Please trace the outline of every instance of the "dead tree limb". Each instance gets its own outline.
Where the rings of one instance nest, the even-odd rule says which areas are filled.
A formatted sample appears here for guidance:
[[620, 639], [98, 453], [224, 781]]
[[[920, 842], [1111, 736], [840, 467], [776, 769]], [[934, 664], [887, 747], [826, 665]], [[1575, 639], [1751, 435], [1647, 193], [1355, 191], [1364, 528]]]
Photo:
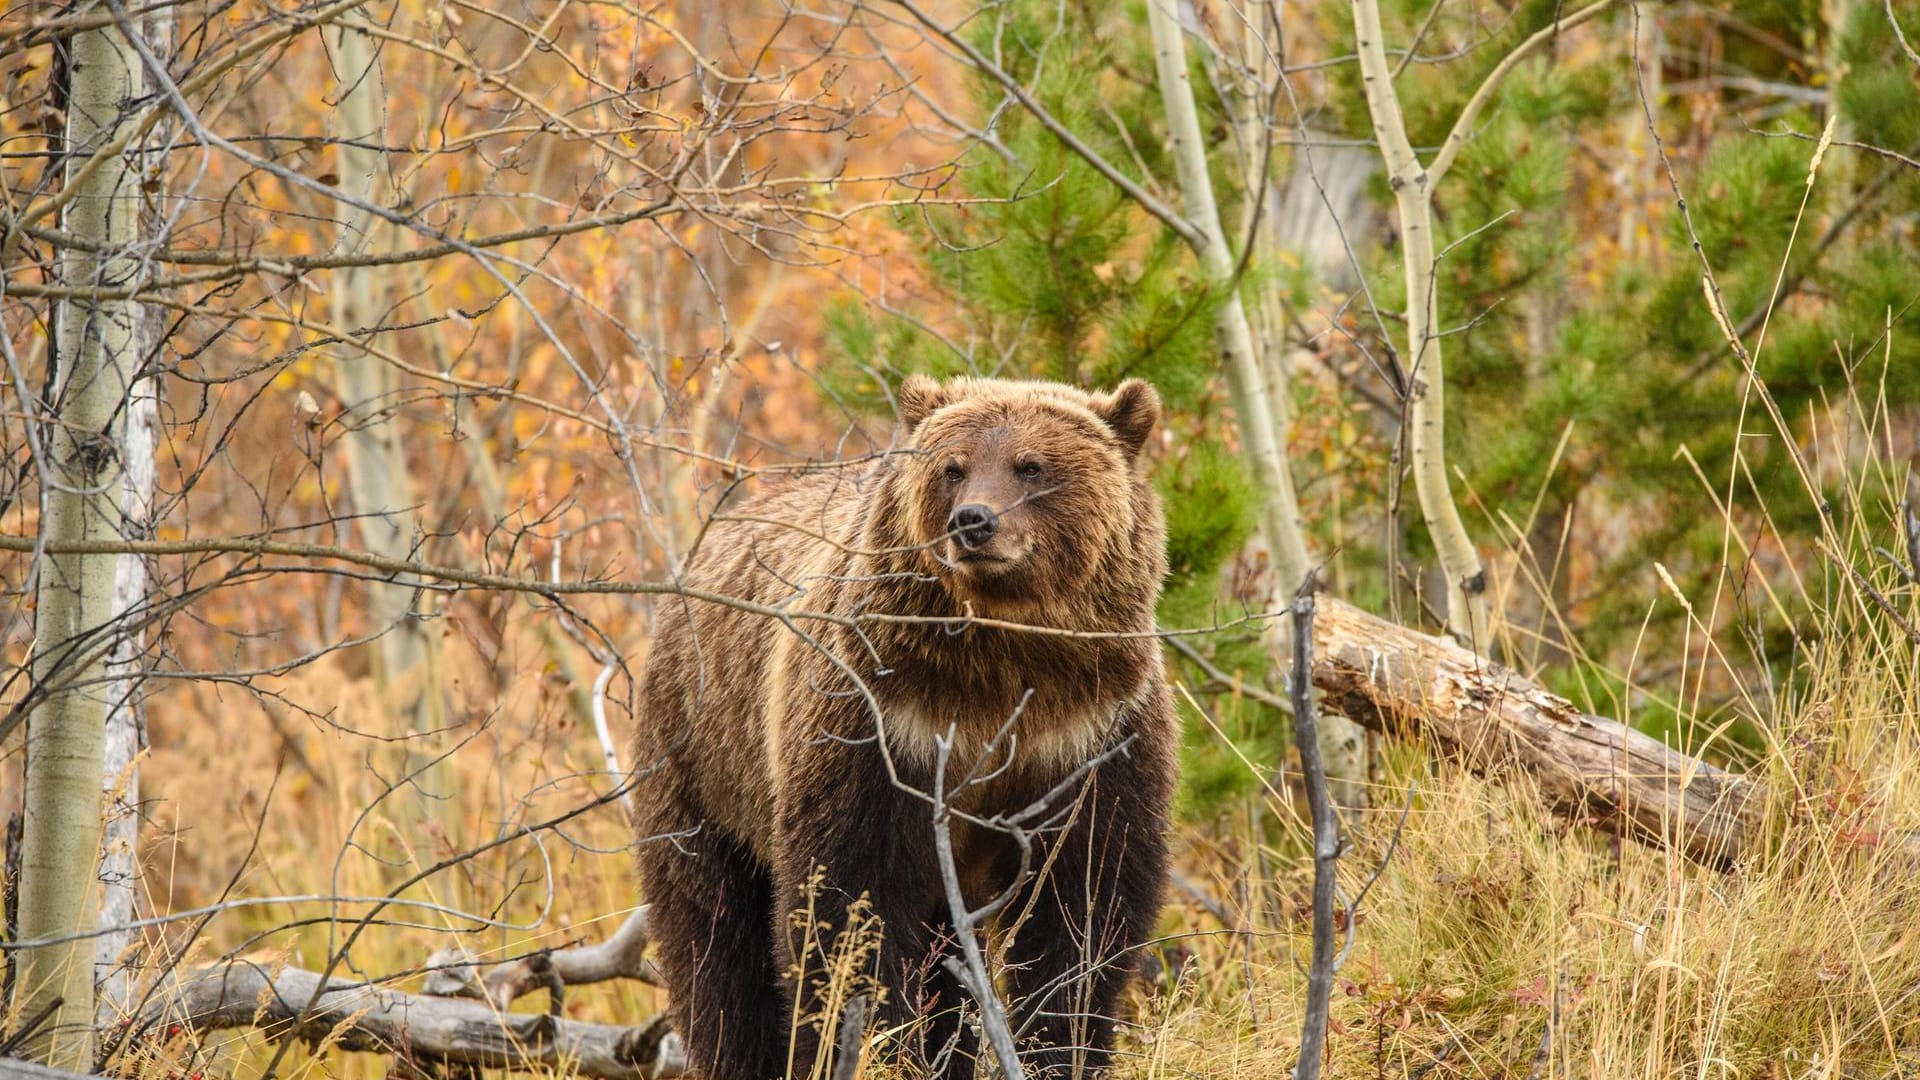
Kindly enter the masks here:
[[440, 950], [429, 959], [430, 972], [423, 991], [431, 996], [479, 998], [504, 1011], [519, 997], [557, 981], [567, 987], [624, 978], [661, 986], [659, 969], [644, 954], [649, 941], [648, 906], [636, 907], [614, 934], [599, 943], [534, 953], [493, 967], [479, 975], [481, 965], [460, 949]]
[[[1556, 813], [1602, 830], [1674, 848], [1694, 862], [1723, 869], [1756, 852], [1763, 841], [1763, 820], [1769, 801], [1763, 782], [1691, 757], [1612, 719], [1586, 714], [1565, 699], [1448, 640], [1392, 624], [1331, 597], [1318, 597], [1312, 682], [1322, 691], [1322, 704], [1376, 730], [1421, 736], [1481, 775], [1527, 774]], [[1920, 862], [1920, 836], [1906, 835], [1884, 841], [1898, 845], [1904, 858]]]
[[241, 959], [193, 973], [162, 1007], [156, 1018], [161, 1025], [179, 1024], [200, 1031], [254, 1026], [273, 1036], [328, 1042], [343, 1049], [392, 1053], [419, 1062], [443, 1061], [515, 1070], [550, 1069], [570, 1064], [580, 1076], [603, 1080], [638, 1080], [681, 1075], [685, 1069], [684, 1055], [662, 1016], [636, 1028], [566, 1020], [544, 1013], [505, 1013], [488, 1003], [404, 992], [356, 981], [333, 980], [322, 992], [317, 974], [296, 968], [273, 968]]
[[[1312, 893], [1312, 951], [1298, 1062], [1292, 1075], [1295, 1080], [1319, 1080], [1328, 1025], [1332, 986], [1339, 962], [1335, 954], [1335, 915], [1338, 862], [1341, 850], [1340, 826], [1321, 752], [1309, 673], [1313, 665], [1316, 604], [1314, 572], [1309, 570], [1292, 602], [1292, 654], [1288, 685], [1294, 711], [1295, 734], [1310, 810], [1314, 844], [1314, 871]], [[1349, 935], [1353, 927], [1349, 911]]]

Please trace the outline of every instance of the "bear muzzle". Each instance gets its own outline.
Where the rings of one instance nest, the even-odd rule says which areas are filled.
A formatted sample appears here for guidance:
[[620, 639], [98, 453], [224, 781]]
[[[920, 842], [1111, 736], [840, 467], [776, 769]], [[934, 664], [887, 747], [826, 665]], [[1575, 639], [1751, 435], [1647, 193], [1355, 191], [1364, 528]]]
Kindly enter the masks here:
[[961, 547], [970, 552], [984, 548], [1000, 530], [1000, 518], [990, 507], [980, 503], [970, 503], [955, 507], [948, 520], [948, 530]]

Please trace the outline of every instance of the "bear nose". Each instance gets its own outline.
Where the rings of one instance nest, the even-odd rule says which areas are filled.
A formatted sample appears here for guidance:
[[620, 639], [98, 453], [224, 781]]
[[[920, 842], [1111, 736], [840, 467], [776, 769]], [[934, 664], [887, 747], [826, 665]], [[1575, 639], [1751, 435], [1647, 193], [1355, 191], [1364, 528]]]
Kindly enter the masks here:
[[1000, 523], [996, 514], [987, 506], [975, 503], [961, 505], [951, 513], [948, 523], [950, 532], [955, 535], [963, 547], [973, 549], [983, 546], [997, 533]]

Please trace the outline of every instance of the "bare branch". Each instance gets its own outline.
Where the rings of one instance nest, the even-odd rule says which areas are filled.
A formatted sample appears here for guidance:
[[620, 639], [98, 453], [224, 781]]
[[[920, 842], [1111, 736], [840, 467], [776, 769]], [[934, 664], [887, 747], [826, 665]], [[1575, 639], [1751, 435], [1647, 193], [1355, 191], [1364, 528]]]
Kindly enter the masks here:
[[1907, 38], [1897, 16], [1891, 0], [1883, 0], [1883, 6], [1889, 21], [1900, 46], [1906, 55], [1915, 66], [1920, 66], [1920, 55]]
[[935, 742], [937, 755], [933, 785], [933, 823], [936, 852], [956, 942], [961, 955], [944, 957], [941, 962], [958, 981], [966, 987], [980, 1007], [982, 1026], [1005, 1080], [1024, 1080], [1026, 1073], [1019, 1056], [1004, 1003], [1000, 1001], [987, 968], [981, 944], [978, 923], [979, 913], [969, 908], [959, 876], [953, 845], [951, 794], [947, 788], [947, 773], [956, 734], [952, 728]]
[[1324, 1053], [1333, 980], [1338, 966], [1335, 944], [1335, 916], [1338, 860], [1341, 852], [1340, 826], [1321, 752], [1318, 728], [1319, 718], [1312, 699], [1313, 640], [1316, 579], [1311, 571], [1301, 584], [1292, 602], [1292, 660], [1288, 682], [1293, 709], [1295, 742], [1301, 762], [1314, 839], [1314, 865], [1311, 919], [1312, 951], [1298, 1060], [1293, 1080], [1319, 1080]]
[[482, 998], [504, 1012], [520, 997], [557, 979], [566, 987], [626, 978], [660, 986], [661, 974], [644, 953], [649, 942], [648, 908], [644, 905], [633, 910], [614, 934], [600, 943], [550, 951], [544, 950], [494, 967], [483, 976], [476, 975], [476, 963], [460, 951], [443, 950], [428, 965], [436, 970], [429, 976], [426, 993], [437, 996]]
[[1621, 0], [1597, 0], [1597, 2], [1576, 11], [1539, 30], [1511, 50], [1489, 73], [1461, 111], [1427, 171], [1429, 191], [1439, 183], [1470, 136], [1479, 116], [1507, 76], [1524, 60], [1568, 30], [1588, 21], [1611, 7]]

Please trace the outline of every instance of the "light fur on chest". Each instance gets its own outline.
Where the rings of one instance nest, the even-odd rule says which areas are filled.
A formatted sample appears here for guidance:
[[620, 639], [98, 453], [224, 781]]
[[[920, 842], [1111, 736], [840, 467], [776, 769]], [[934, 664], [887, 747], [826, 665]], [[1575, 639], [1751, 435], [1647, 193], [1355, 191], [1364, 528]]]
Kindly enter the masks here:
[[976, 775], [1006, 769], [1055, 771], [1071, 769], [1097, 755], [1110, 738], [1119, 715], [1130, 702], [1120, 701], [1043, 710], [1031, 707], [1016, 714], [987, 714], [963, 705], [934, 709], [907, 702], [890, 703], [886, 710], [886, 736], [890, 750], [901, 760], [929, 771], [938, 761], [939, 740], [952, 736], [948, 767], [948, 784], [957, 784], [979, 765]]

